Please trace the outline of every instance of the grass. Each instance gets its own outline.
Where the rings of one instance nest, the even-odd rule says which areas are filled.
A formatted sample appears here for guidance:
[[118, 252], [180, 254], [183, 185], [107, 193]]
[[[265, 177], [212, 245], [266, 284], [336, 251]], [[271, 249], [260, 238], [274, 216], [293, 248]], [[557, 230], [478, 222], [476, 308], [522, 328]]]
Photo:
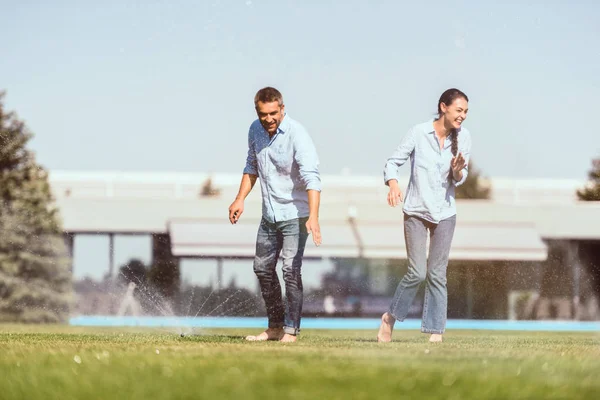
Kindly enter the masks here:
[[258, 399], [411, 399], [581, 399], [600, 398], [600, 333], [548, 333], [480, 331], [448, 331], [442, 344], [429, 344], [425, 335], [411, 331], [396, 331], [393, 344], [378, 344], [373, 340], [376, 332], [305, 330], [296, 344], [243, 342], [242, 335], [255, 332], [236, 330], [211, 330], [183, 338], [172, 332], [150, 329], [81, 328], [64, 326], [0, 325], [0, 398], [5, 399]]

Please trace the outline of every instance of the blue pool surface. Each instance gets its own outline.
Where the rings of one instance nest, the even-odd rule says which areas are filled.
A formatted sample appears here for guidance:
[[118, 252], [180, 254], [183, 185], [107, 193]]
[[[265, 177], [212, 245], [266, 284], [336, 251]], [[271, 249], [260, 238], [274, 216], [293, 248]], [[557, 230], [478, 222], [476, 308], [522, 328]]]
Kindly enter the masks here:
[[[122, 327], [158, 327], [181, 328], [262, 328], [267, 327], [267, 319], [262, 317], [159, 317], [77, 316], [69, 320], [71, 326]], [[488, 320], [470, 320], [450, 319], [447, 323], [447, 330], [499, 330], [522, 331], [595, 331], [600, 332], [600, 322], [596, 321], [528, 321]], [[375, 318], [302, 318], [302, 329], [334, 329], [375, 330], [379, 328], [380, 320]], [[394, 329], [420, 329], [421, 321], [417, 319], [408, 319], [396, 324]]]

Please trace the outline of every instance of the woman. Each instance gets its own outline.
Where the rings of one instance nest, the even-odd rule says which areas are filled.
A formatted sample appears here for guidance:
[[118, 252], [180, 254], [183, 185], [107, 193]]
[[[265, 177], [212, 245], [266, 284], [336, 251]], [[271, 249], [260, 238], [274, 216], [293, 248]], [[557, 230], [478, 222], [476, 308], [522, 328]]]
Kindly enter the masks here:
[[[471, 142], [470, 134], [462, 125], [467, 116], [468, 108], [468, 97], [458, 89], [449, 89], [442, 94], [438, 102], [437, 118], [413, 127], [403, 139], [394, 153], [387, 161], [384, 171], [384, 179], [389, 188], [387, 199], [389, 205], [394, 207], [404, 199], [398, 185], [397, 169], [410, 159], [411, 173], [403, 205], [404, 231], [409, 269], [398, 285], [388, 312], [383, 314], [378, 336], [379, 342], [390, 342], [395, 321], [404, 321], [421, 283], [426, 283], [421, 329], [422, 333], [430, 333], [430, 342], [441, 342], [445, 329], [447, 314], [447, 297], [446, 274], [448, 259], [456, 221], [455, 188], [467, 179]], [[429, 257], [425, 256], [428, 232], [430, 237]]]

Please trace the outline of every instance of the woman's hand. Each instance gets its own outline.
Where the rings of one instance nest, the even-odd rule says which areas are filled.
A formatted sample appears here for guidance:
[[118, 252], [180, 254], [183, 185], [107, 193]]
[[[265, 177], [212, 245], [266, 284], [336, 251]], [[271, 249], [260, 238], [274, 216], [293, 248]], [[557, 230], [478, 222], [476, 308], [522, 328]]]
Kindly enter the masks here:
[[465, 167], [466, 165], [466, 161], [461, 152], [458, 155], [452, 158], [451, 163], [451, 167], [454, 179], [458, 181], [462, 180], [462, 171]]

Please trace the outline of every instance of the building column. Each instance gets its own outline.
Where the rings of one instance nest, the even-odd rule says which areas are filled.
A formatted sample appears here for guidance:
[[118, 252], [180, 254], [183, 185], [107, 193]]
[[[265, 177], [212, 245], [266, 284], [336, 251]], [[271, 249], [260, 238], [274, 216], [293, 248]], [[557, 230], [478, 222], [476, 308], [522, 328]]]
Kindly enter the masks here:
[[74, 242], [75, 234], [73, 233], [72, 233], [67, 232], [63, 233], [63, 240], [66, 248], [66, 252], [69, 259], [69, 270], [72, 275], [73, 271], [73, 267], [74, 261], [73, 263], [74, 249]]
[[356, 222], [357, 214], [357, 209], [353, 206], [349, 206], [348, 211], [348, 216], [347, 220], [350, 225], [352, 231], [355, 239], [358, 250], [358, 258], [362, 260], [364, 255], [364, 243], [361, 236]]
[[579, 257], [578, 250], [578, 246], [576, 241], [570, 240], [567, 246], [567, 254], [568, 264], [570, 264], [572, 269], [573, 289], [572, 293], [573, 297], [572, 296], [573, 319], [578, 320], [580, 319], [580, 294], [581, 290], [580, 286], [581, 276], [581, 263]]
[[109, 277], [112, 279], [116, 278], [115, 277], [115, 273], [114, 268], [115, 270], [114, 259], [114, 233], [110, 233], [108, 234], [109, 242]]
[[217, 263], [217, 286], [218, 290], [222, 290], [223, 288], [223, 260], [220, 256], [216, 259]]
[[469, 263], [466, 267], [466, 273], [467, 277], [466, 281], [467, 285], [466, 289], [467, 305], [467, 319], [472, 319], [473, 317], [474, 290], [474, 286], [473, 283], [474, 279], [473, 266]]

